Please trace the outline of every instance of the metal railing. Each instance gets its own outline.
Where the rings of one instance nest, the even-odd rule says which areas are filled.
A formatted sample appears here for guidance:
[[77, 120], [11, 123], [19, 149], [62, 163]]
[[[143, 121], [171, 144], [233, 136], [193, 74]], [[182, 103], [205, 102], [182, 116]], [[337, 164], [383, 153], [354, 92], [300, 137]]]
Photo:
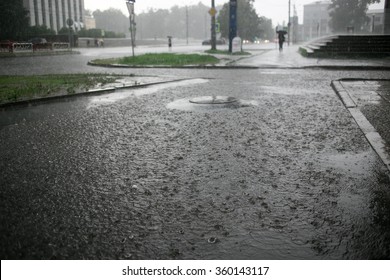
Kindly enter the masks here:
[[53, 51], [62, 51], [70, 49], [70, 44], [68, 43], [59, 42], [49, 43], [40, 44], [26, 43], [11, 43], [6, 42], [8, 43], [0, 43], [0, 53], [27, 53], [32, 52]]
[[63, 50], [68, 49], [70, 48], [70, 44], [69, 43], [55, 42], [53, 43], [52, 44], [52, 50]]
[[12, 48], [11, 52], [15, 53], [16, 52], [20, 53], [21, 52], [33, 52], [33, 44], [31, 43], [12, 43]]

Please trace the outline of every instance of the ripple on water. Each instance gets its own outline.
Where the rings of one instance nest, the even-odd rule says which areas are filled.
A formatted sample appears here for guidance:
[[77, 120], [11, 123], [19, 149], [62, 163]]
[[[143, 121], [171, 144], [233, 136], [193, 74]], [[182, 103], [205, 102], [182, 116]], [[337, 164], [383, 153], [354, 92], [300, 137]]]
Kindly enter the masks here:
[[199, 84], [206, 83], [209, 81], [206, 79], [190, 79], [188, 80], [179, 81], [163, 83], [163, 84], [149, 86], [144, 88], [130, 89], [117, 90], [117, 91], [93, 97], [89, 99], [87, 108], [91, 108], [104, 105], [108, 105], [114, 103], [133, 97], [138, 97], [153, 94], [163, 90], [172, 88], [181, 87]]
[[251, 100], [241, 100], [236, 98], [234, 102], [220, 103], [213, 104], [209, 104], [195, 103], [190, 101], [198, 97], [191, 97], [189, 98], [185, 98], [176, 100], [168, 104], [167, 107], [168, 109], [175, 110], [189, 111], [202, 112], [212, 111], [229, 110], [239, 109], [241, 108], [258, 106], [258, 102]]

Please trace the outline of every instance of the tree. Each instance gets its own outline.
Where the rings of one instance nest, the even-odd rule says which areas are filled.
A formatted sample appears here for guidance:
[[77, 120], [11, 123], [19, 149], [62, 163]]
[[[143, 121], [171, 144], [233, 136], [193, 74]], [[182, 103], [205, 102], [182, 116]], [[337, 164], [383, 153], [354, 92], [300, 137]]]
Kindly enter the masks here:
[[263, 16], [261, 17], [260, 18], [260, 33], [259, 38], [264, 40], [269, 39], [267, 40], [272, 40], [275, 36], [275, 31], [272, 24], [272, 20]]
[[[264, 29], [269, 25], [269, 22], [262, 20], [257, 14], [253, 6], [254, 0], [237, 0], [237, 32], [239, 36], [243, 39], [248, 40], [253, 40], [267, 33]], [[229, 3], [225, 3], [218, 17], [218, 21], [220, 22], [222, 37], [229, 38]], [[264, 25], [262, 28], [262, 23]]]
[[369, 4], [376, 3], [380, 2], [380, 0], [331, 0], [331, 3], [329, 7], [330, 25], [331, 29], [335, 32], [345, 32], [348, 27], [352, 27], [358, 32], [363, 29], [364, 25], [368, 22], [368, 18], [366, 14]]
[[200, 2], [196, 5], [192, 5], [185, 7], [174, 6], [170, 10], [166, 9], [149, 9], [148, 13], [143, 13], [136, 16], [137, 30], [137, 35], [140, 39], [149, 38], [166, 38], [166, 36], [172, 36], [176, 38], [186, 38], [187, 18], [188, 13], [188, 20], [189, 38], [204, 39], [208, 30], [210, 29], [210, 16], [208, 12], [210, 8]]
[[56, 35], [56, 32], [53, 30], [44, 25], [40, 25], [38, 26], [34, 26], [28, 27], [25, 33], [26, 33], [27, 37], [31, 38], [34, 37], [44, 37], [48, 35], [50, 36], [52, 35]]
[[98, 10], [94, 11], [93, 15], [96, 21], [96, 28], [99, 28], [105, 30], [109, 30], [114, 32], [127, 33], [128, 31], [129, 25], [129, 21], [128, 17], [123, 14], [121, 10], [112, 8], [110, 8], [110, 9], [102, 11]]
[[29, 25], [28, 11], [23, 7], [23, 0], [6, 1], [8, 0], [0, 0], [0, 40], [8, 39], [15, 40], [22, 38], [25, 32]]

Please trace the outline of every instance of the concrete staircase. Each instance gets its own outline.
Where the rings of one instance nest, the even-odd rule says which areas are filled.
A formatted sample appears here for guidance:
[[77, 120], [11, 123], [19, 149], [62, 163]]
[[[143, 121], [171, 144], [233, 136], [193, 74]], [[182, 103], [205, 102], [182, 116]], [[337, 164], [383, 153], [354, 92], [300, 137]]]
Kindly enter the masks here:
[[305, 45], [300, 47], [299, 51], [303, 56], [310, 57], [351, 57], [355, 58], [359, 57], [363, 58], [382, 57], [390, 57], [390, 35], [336, 35], [319, 38], [309, 42]]

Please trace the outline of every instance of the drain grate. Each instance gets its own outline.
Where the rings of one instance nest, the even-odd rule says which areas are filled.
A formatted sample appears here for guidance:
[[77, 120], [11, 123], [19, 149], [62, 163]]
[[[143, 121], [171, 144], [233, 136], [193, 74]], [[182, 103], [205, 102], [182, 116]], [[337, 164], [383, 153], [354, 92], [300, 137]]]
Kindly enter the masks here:
[[234, 97], [224, 96], [203, 96], [199, 97], [196, 97], [189, 100], [190, 103], [197, 104], [201, 104], [206, 105], [204, 104], [211, 105], [215, 105], [226, 104], [235, 103], [239, 101], [238, 99]]

